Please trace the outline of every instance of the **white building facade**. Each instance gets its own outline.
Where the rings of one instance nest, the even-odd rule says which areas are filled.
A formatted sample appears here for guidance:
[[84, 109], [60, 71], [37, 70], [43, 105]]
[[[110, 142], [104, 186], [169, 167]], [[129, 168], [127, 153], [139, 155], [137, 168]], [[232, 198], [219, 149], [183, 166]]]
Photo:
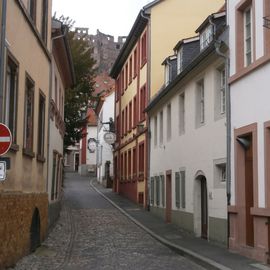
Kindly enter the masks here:
[[99, 110], [98, 115], [98, 133], [97, 137], [98, 141], [97, 154], [97, 178], [98, 182], [102, 183], [106, 186], [110, 186], [109, 182], [113, 181], [113, 146], [109, 144], [104, 140], [104, 136], [110, 129], [110, 121], [114, 121], [114, 111], [115, 97], [115, 93], [116, 92], [112, 91], [102, 97], [102, 104]]
[[226, 167], [226, 148], [225, 73], [224, 59], [217, 54], [215, 50], [214, 38], [215, 30], [211, 28], [209, 37], [205, 38], [204, 32], [210, 24], [210, 19], [216, 22], [216, 26], [225, 21], [225, 13], [210, 15], [198, 31], [201, 36], [180, 41], [175, 48], [177, 58], [175, 64], [175, 57], [170, 57], [164, 61], [165, 67], [165, 72], [178, 73], [174, 78], [165, 74], [165, 78], [171, 78], [169, 82], [165, 80], [165, 85], [151, 101], [147, 109], [150, 120], [151, 139], [150, 150], [150, 203], [151, 211], [164, 218], [166, 222], [172, 222], [202, 238], [226, 243], [227, 239]]
[[229, 29], [236, 29], [230, 32], [229, 38], [230, 42], [230, 78], [229, 78], [231, 98], [231, 200], [229, 208], [230, 232], [229, 242], [230, 248], [250, 257], [269, 263], [270, 237], [270, 227], [269, 223], [270, 209], [270, 194], [269, 190], [270, 182], [270, 110], [269, 102], [270, 96], [269, 86], [270, 82], [270, 30], [263, 25], [270, 21], [263, 18], [270, 15], [270, 0], [255, 0], [249, 1], [229, 0], [227, 4]]

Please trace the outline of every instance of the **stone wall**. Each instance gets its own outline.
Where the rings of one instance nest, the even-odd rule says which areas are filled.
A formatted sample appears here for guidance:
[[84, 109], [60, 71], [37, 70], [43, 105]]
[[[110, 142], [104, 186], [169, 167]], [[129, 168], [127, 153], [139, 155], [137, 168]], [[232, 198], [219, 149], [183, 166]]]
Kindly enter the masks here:
[[5, 267], [14, 265], [20, 258], [30, 252], [30, 233], [33, 213], [37, 207], [40, 219], [40, 241], [44, 240], [47, 232], [48, 214], [48, 197], [47, 193], [27, 194], [21, 193], [5, 192], [0, 194], [0, 259], [0, 269]]

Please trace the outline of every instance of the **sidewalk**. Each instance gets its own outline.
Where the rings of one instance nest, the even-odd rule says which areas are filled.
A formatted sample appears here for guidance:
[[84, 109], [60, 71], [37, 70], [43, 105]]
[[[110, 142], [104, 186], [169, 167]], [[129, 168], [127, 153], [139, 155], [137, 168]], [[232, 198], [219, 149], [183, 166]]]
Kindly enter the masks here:
[[106, 189], [93, 180], [92, 180], [90, 185], [120, 211], [135, 223], [159, 241], [181, 255], [191, 258], [194, 261], [207, 269], [219, 269], [226, 270], [233, 269], [237, 270], [241, 269], [254, 270], [258, 269], [265, 270], [270, 270], [270, 267], [234, 253], [229, 252], [225, 247], [222, 247], [202, 239], [194, 237], [190, 234], [184, 232], [178, 227], [172, 224], [167, 224], [162, 220], [157, 217], [150, 212], [142, 208], [136, 204], [121, 196], [111, 191], [111, 189]]

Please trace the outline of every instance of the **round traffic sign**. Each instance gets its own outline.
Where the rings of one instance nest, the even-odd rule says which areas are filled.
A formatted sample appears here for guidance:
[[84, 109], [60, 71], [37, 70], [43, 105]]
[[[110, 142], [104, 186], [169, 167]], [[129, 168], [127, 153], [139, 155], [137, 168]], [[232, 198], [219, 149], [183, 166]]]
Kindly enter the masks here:
[[0, 156], [3, 155], [8, 152], [12, 143], [12, 135], [8, 127], [5, 125], [1, 123], [0, 124]]

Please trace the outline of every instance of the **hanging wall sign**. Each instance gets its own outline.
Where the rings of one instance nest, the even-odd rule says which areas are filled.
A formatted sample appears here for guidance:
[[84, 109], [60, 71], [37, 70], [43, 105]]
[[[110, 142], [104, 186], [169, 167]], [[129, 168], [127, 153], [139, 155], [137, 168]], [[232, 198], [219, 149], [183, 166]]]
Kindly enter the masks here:
[[111, 145], [112, 144], [116, 141], [116, 134], [111, 132], [106, 132], [104, 135], [104, 141], [107, 143]]

